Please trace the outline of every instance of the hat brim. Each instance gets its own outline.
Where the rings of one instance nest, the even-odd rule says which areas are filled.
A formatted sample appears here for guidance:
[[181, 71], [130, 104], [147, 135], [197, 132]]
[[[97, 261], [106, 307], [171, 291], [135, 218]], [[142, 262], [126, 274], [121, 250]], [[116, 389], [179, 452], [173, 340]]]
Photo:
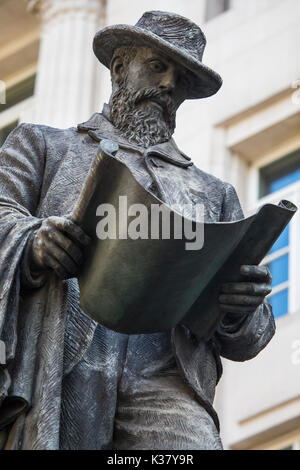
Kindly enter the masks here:
[[115, 49], [122, 46], [144, 46], [153, 47], [171, 58], [192, 73], [194, 79], [191, 81], [192, 85], [189, 90], [188, 99], [206, 98], [213, 95], [220, 89], [222, 82], [220, 75], [199, 61], [195, 59], [188, 53], [149, 31], [136, 26], [124, 25], [117, 25], [113, 26], [109, 26], [97, 32], [94, 38], [93, 47], [94, 52], [100, 62], [110, 69], [111, 60]]

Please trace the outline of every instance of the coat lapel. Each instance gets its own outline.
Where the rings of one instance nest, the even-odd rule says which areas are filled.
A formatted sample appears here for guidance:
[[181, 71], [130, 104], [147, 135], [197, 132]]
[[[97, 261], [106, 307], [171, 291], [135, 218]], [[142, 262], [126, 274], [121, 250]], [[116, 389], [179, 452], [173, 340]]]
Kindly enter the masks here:
[[152, 146], [146, 149], [140, 146], [128, 142], [105, 116], [99, 113], [95, 113], [88, 121], [77, 126], [79, 132], [85, 131], [95, 140], [99, 142], [104, 138], [108, 138], [117, 142], [121, 148], [135, 150], [145, 157], [150, 156], [154, 156], [180, 167], [185, 168], [193, 165], [189, 157], [179, 150], [174, 140], [172, 139], [166, 142]]
[[204, 211], [205, 219], [209, 221], [216, 220], [216, 214], [211, 213], [209, 201], [199, 181], [199, 175], [189, 157], [179, 150], [174, 140], [172, 139], [166, 142], [152, 146], [146, 149], [140, 146], [128, 142], [104, 115], [96, 112], [87, 122], [78, 125], [78, 132], [87, 132], [91, 138], [98, 142], [104, 139], [110, 139], [116, 141], [121, 149], [127, 154], [129, 159], [132, 152], [137, 153], [144, 158], [145, 166], [144, 171], [151, 175], [154, 184], [157, 188], [157, 196], [170, 207], [174, 207], [187, 217], [192, 217], [193, 207], [202, 203], [204, 207]]

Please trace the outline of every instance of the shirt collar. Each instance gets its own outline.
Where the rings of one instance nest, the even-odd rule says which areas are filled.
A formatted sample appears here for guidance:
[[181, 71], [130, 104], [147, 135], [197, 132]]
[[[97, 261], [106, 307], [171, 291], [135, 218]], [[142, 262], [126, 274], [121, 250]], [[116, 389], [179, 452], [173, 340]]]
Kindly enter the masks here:
[[89, 120], [76, 126], [79, 132], [86, 132], [95, 140], [100, 141], [105, 138], [108, 138], [117, 142], [121, 148], [133, 149], [145, 156], [153, 155], [178, 166], [186, 168], [192, 165], [191, 159], [179, 150], [174, 140], [170, 139], [169, 141], [152, 146], [146, 149], [136, 144], [132, 144], [125, 138], [121, 134], [117, 128], [115, 128], [109, 119], [109, 109], [107, 105], [104, 105], [103, 112], [93, 114]]

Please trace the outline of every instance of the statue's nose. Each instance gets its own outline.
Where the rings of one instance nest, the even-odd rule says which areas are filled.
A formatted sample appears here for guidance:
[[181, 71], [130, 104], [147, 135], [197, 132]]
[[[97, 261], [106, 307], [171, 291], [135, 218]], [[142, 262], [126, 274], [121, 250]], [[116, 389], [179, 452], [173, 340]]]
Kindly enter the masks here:
[[167, 71], [164, 74], [160, 81], [159, 88], [161, 91], [172, 92], [174, 91], [176, 79], [175, 81], [175, 72], [174, 68], [170, 67], [169, 67]]

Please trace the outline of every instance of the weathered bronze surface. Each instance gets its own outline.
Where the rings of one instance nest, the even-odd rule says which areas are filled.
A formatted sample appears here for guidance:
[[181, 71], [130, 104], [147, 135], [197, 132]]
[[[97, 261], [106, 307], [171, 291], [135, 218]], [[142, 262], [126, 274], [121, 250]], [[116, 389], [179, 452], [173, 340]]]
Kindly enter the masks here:
[[99, 60], [111, 69], [112, 95], [105, 109], [77, 127], [63, 130], [40, 125], [22, 124], [11, 133], [0, 152], [0, 334], [6, 346], [6, 362], [0, 369], [0, 412], [1, 446], [9, 449], [221, 449], [217, 416], [213, 406], [215, 388], [221, 374], [220, 356], [240, 361], [252, 358], [264, 348], [273, 336], [275, 329], [271, 308], [264, 298], [270, 291], [271, 277], [266, 267], [246, 266], [240, 268], [242, 282], [224, 278], [220, 284], [217, 303], [224, 316], [210, 340], [199, 339], [196, 324], [189, 328], [181, 324], [165, 332], [130, 335], [115, 332], [89, 318], [80, 307], [77, 277], [80, 272], [84, 250], [91, 242], [90, 238], [72, 218], [89, 169], [95, 158], [100, 140], [111, 139], [119, 144], [118, 159], [126, 165], [138, 183], [169, 206], [204, 202], [204, 222], [229, 222], [243, 219], [243, 214], [235, 191], [232, 186], [198, 169], [173, 141], [176, 111], [184, 100], [212, 95], [221, 87], [221, 77], [201, 63], [206, 39], [197, 25], [177, 15], [163, 12], [147, 12], [135, 26], [124, 25], [105, 28], [95, 36], [94, 49]]
[[[108, 140], [102, 140], [95, 161], [90, 170], [72, 217], [73, 221], [81, 225], [92, 241], [85, 249], [84, 260], [79, 276], [80, 304], [87, 315], [108, 328], [121, 333], [130, 334], [153, 333], [170, 330], [180, 323], [186, 325], [200, 338], [208, 340], [213, 335], [223, 316], [218, 301], [219, 288], [223, 278], [231, 282], [242, 281], [240, 270], [241, 265], [259, 265], [295, 212], [295, 205], [283, 200], [278, 207], [272, 204], [264, 205], [256, 215], [234, 222], [203, 222], [200, 215], [199, 220], [191, 219], [189, 239], [185, 233], [185, 224], [188, 220], [145, 189], [135, 179], [126, 165], [118, 159], [118, 144]], [[107, 224], [107, 208], [103, 217], [99, 217], [98, 209], [101, 204], [111, 207], [113, 236], [98, 240], [96, 232], [101, 219]], [[128, 209], [133, 206], [144, 209], [137, 222], [143, 224], [143, 232], [131, 239]], [[163, 216], [168, 225], [168, 232], [163, 234], [163, 224], [155, 220], [154, 206], [163, 211]], [[156, 237], [150, 236], [154, 223], [157, 227]], [[180, 237], [176, 237], [176, 226], [181, 228]], [[120, 238], [118, 229], [124, 237]], [[194, 238], [191, 242], [191, 233]]]

